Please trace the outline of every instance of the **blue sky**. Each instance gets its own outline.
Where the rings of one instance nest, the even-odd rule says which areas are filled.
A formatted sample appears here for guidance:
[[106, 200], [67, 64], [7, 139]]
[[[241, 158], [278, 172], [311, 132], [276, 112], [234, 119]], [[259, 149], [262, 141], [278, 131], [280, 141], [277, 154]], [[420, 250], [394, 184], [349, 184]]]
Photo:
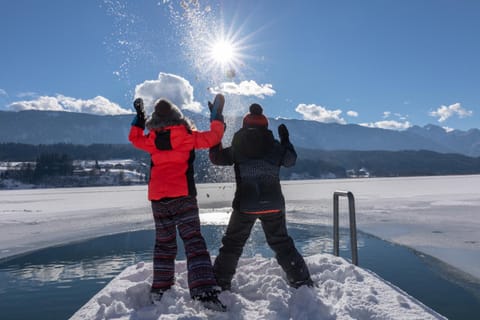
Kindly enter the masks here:
[[[227, 95], [226, 114], [244, 114], [251, 102], [261, 103], [268, 117], [281, 117], [373, 126], [401, 130], [413, 125], [437, 124], [446, 128], [466, 130], [479, 127], [480, 103], [480, 18], [480, 2], [473, 0], [378, 0], [294, 1], [272, 0], [213, 1], [191, 0], [182, 1], [70, 0], [18, 0], [0, 2], [0, 110], [16, 111], [25, 109], [58, 110], [104, 114], [118, 114], [132, 112], [131, 101], [137, 96], [143, 96], [148, 106], [161, 96], [166, 96], [185, 109], [206, 113], [206, 102], [218, 91]], [[215, 43], [222, 39], [234, 47], [230, 51], [214, 54]]]

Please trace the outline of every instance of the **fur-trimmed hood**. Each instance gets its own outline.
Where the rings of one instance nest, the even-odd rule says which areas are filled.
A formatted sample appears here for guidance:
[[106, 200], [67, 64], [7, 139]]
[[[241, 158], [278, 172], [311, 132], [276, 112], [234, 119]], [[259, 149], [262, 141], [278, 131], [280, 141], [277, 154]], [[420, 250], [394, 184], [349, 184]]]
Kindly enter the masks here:
[[165, 99], [161, 99], [156, 102], [154, 110], [151, 115], [146, 122], [146, 128], [150, 130], [154, 130], [159, 129], [170, 126], [179, 125], [184, 125], [187, 129], [191, 130], [195, 129], [192, 121], [184, 116], [180, 109], [173, 103]]
[[146, 122], [146, 128], [149, 130], [156, 130], [161, 129], [165, 127], [179, 125], [184, 125], [187, 129], [191, 131], [195, 129], [195, 127], [193, 123], [189, 118], [185, 117], [184, 117], [180, 119], [157, 119], [151, 115]]

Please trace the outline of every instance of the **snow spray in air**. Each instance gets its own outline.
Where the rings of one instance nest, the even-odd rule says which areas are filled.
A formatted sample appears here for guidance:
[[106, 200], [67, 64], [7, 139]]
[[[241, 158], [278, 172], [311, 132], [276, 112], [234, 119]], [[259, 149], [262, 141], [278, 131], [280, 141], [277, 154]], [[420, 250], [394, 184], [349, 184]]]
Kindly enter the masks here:
[[[113, 73], [121, 80], [126, 80], [131, 88], [135, 87], [136, 96], [139, 84], [130, 84], [134, 72], [139, 66], [145, 68], [146, 64], [153, 70], [157, 70], [160, 74], [157, 80], [146, 80], [144, 84], [153, 82], [162, 83], [161, 74], [170, 79], [177, 76], [166, 73], [172, 66], [180, 66], [187, 69], [186, 79], [189, 87], [195, 88], [195, 99], [191, 94], [191, 102], [200, 101], [204, 113], [208, 112], [205, 103], [217, 93], [222, 93], [226, 96], [225, 117], [228, 126], [223, 140], [228, 146], [234, 133], [241, 125], [241, 120], [252, 102], [257, 102], [259, 96], [254, 89], [257, 85], [253, 80], [245, 81], [246, 60], [248, 49], [247, 40], [251, 36], [241, 37], [243, 28], [227, 27], [222, 19], [221, 4], [210, 5], [198, 0], [183, 0], [179, 1], [159, 0], [149, 13], [149, 19], [138, 12], [138, 6], [124, 0], [104, 0], [102, 4], [113, 19], [114, 31], [106, 43], [119, 67]], [[151, 112], [153, 101], [152, 90], [148, 90], [151, 96], [150, 103], [144, 97], [146, 110]], [[126, 96], [134, 97], [133, 92], [127, 92]], [[199, 129], [206, 129], [200, 124]], [[160, 91], [165, 87], [161, 84]], [[248, 70], [249, 74], [254, 70]], [[270, 87], [270, 92], [274, 92]]]

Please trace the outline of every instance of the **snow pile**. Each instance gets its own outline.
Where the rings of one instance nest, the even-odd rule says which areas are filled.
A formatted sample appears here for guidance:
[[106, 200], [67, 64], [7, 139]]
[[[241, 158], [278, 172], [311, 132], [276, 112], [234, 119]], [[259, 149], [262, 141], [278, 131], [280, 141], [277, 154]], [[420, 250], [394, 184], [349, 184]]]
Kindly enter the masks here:
[[71, 319], [140, 319], [144, 320], [163, 319], [325, 319], [445, 319], [404, 292], [383, 280], [376, 275], [353, 265], [341, 258], [326, 254], [317, 254], [306, 258], [313, 280], [319, 286], [315, 288], [302, 287], [298, 289], [293, 289], [287, 285], [282, 271], [275, 259], [258, 256], [241, 259], [232, 284], [232, 291], [222, 292], [219, 298], [228, 306], [228, 312], [222, 313], [207, 310], [199, 303], [190, 299], [187, 283], [186, 261], [176, 261], [176, 285], [164, 294], [161, 305], [155, 306], [149, 303], [149, 292], [152, 275], [152, 263], [139, 263], [126, 269], [73, 315]]

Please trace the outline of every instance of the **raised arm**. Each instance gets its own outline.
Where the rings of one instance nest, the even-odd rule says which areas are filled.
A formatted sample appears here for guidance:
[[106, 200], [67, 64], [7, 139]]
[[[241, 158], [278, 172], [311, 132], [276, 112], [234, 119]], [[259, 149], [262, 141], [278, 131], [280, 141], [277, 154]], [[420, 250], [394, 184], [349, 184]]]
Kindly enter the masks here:
[[148, 137], [144, 134], [146, 118], [144, 108], [143, 101], [141, 98], [137, 98], [134, 102], [134, 107], [136, 111], [136, 114], [131, 124], [129, 135], [129, 140], [135, 147], [145, 151], [150, 152], [156, 147], [148, 142]]
[[218, 144], [221, 142], [223, 135], [225, 126], [223, 122], [218, 120], [213, 120], [210, 125], [210, 131], [195, 131], [192, 133], [194, 136], [194, 149], [204, 149], [209, 148]]
[[212, 163], [216, 165], [231, 165], [234, 163], [233, 160], [233, 156], [231, 147], [230, 147], [223, 149], [223, 147], [221, 143], [220, 143], [209, 149], [209, 157]]
[[225, 97], [221, 94], [217, 94], [215, 98], [213, 103], [208, 100], [208, 105], [210, 112], [210, 131], [206, 132], [199, 132], [195, 133], [195, 148], [209, 148], [214, 146], [220, 143], [225, 129], [225, 126], [223, 114], [223, 110], [225, 102]]
[[280, 143], [281, 145], [284, 149], [284, 154], [282, 159], [281, 164], [282, 165], [286, 167], [290, 167], [295, 165], [297, 157], [297, 154], [294, 148], [289, 139], [289, 133], [287, 128], [284, 124], [280, 124], [278, 128], [278, 132], [280, 139]]

